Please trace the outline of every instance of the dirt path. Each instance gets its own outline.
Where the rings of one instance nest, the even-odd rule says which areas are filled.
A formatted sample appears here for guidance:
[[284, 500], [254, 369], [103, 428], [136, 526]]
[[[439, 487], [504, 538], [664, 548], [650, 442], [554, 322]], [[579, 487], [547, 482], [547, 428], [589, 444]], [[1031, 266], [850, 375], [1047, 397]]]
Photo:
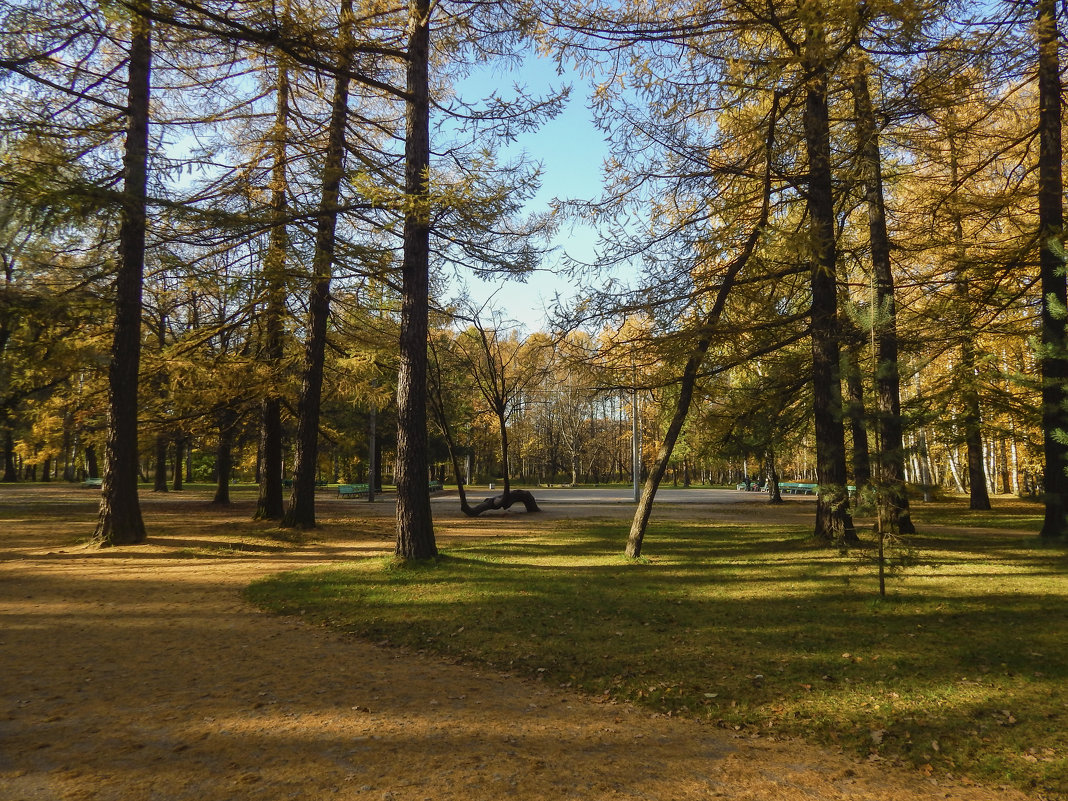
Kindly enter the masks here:
[[[250, 580], [279, 570], [382, 551], [390, 532], [388, 503], [379, 505], [379, 534], [352, 539], [352, 502], [323, 503], [323, 541], [312, 545], [220, 556], [228, 544], [249, 542], [246, 506], [224, 512], [173, 498], [145, 501], [155, 534], [147, 546], [97, 551], [69, 543], [92, 530], [92, 502], [56, 492], [52, 502], [77, 522], [59, 530], [48, 514], [11, 513], [19, 494], [3, 489], [0, 538], [0, 801], [51, 801], [55, 799], [202, 801], [245, 799], [368, 799], [404, 801], [506, 799], [807, 799], [1011, 801], [1026, 798], [1014, 792], [943, 784], [879, 764], [862, 764], [794, 742], [736, 738], [715, 728], [590, 699], [538, 684], [376, 646], [257, 611], [241, 601], [240, 591]], [[465, 533], [465, 520], [437, 518], [442, 538]], [[195, 542], [180, 535], [194, 513], [199, 519]], [[515, 516], [500, 520], [497, 528], [518, 526]]]

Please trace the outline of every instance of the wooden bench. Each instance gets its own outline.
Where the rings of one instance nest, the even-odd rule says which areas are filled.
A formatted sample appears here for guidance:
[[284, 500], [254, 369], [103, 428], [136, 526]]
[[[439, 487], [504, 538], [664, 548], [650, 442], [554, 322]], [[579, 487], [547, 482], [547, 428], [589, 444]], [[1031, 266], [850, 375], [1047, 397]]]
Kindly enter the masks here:
[[443, 491], [444, 487], [442, 482], [438, 481], [429, 481], [429, 490], [431, 493]]
[[82, 488], [102, 488], [102, 478], [96, 477], [98, 478], [88, 478], [84, 480], [81, 484]]
[[368, 484], [340, 484], [337, 490], [337, 498], [346, 498], [367, 497], [369, 488]]

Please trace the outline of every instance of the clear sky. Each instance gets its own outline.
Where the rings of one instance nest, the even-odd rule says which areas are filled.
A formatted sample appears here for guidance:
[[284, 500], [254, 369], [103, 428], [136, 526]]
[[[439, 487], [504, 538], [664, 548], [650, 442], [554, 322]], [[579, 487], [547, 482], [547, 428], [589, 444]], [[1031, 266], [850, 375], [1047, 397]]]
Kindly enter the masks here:
[[[584, 79], [577, 75], [557, 75], [553, 64], [547, 59], [529, 56], [521, 69], [503, 74], [491, 72], [471, 78], [463, 87], [465, 99], [473, 100], [478, 92], [488, 94], [487, 87], [497, 88], [501, 95], [507, 97], [507, 91], [515, 82], [525, 85], [531, 94], [537, 95], [566, 84], [572, 87], [571, 96], [563, 112], [536, 132], [525, 134], [507, 151], [510, 155], [520, 149], [542, 165], [542, 187], [528, 207], [533, 211], [545, 211], [554, 198], [596, 198], [600, 193], [602, 166], [606, 151], [601, 132], [594, 126], [588, 106], [590, 90]], [[559, 254], [549, 254], [539, 271], [522, 284], [512, 281], [484, 282], [474, 278], [468, 278], [468, 290], [474, 300], [483, 301], [493, 295], [493, 305], [505, 310], [505, 315], [524, 325], [528, 333], [544, 328], [545, 308], [552, 300], [555, 292], [568, 297], [575, 292], [564, 277], [553, 273], [560, 261]], [[564, 225], [554, 243], [575, 258], [591, 260], [594, 252], [595, 232], [587, 226]]]

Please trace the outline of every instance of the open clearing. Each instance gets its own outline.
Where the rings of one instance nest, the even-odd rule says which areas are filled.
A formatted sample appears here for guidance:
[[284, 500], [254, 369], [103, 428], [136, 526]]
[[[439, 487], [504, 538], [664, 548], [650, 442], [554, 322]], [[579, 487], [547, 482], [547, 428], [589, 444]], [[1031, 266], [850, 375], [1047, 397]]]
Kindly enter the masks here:
[[[683, 799], [945, 799], [1011, 801], [1028, 797], [1010, 789], [967, 786], [876, 762], [864, 763], [787, 739], [755, 738], [622, 704], [601, 702], [539, 682], [454, 664], [400, 649], [386, 648], [257, 610], [241, 599], [249, 582], [275, 572], [388, 552], [393, 544], [392, 504], [321, 499], [320, 527], [303, 542], [286, 542], [250, 519], [252, 504], [247, 494], [223, 510], [210, 505], [204, 493], [143, 494], [149, 544], [101, 551], [80, 544], [94, 528], [96, 495], [91, 490], [26, 485], [0, 487], [0, 797], [5, 801], [67, 799], [201, 801], [248, 799]], [[516, 536], [545, 522], [570, 518], [629, 519], [630, 506], [548, 505], [544, 515], [511, 514], [471, 521], [440, 499], [434, 505], [439, 543], [481, 536]], [[791, 522], [805, 519], [811, 507], [799, 499], [774, 512], [760, 503], [717, 507], [713, 514]], [[708, 506], [677, 504], [660, 509], [659, 520], [710, 514]]]

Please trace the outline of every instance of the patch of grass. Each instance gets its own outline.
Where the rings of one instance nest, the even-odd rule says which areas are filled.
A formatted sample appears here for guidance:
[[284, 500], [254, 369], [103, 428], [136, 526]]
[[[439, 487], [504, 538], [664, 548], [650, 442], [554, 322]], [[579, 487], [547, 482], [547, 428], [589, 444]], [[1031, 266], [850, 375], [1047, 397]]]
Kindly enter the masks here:
[[962, 527], [1016, 530], [1038, 534], [1044, 519], [1044, 507], [1037, 501], [1014, 498], [999, 497], [992, 502], [993, 509], [988, 511], [971, 510], [961, 506], [960, 500], [950, 503], [916, 504], [913, 513], [914, 517], [931, 524]]
[[646, 559], [636, 563], [623, 559], [618, 525], [573, 523], [540, 536], [476, 541], [454, 547], [432, 562], [403, 566], [384, 558], [285, 574], [256, 583], [247, 592], [255, 603], [371, 639], [500, 669], [769, 737], [781, 733], [842, 746], [858, 754], [990, 783], [1009, 783], [1059, 799], [1068, 799], [1068, 698], [1062, 693], [1068, 673], [1068, 586], [1065, 554], [1006, 536], [924, 537], [918, 561], [890, 583], [890, 596], [878, 600], [874, 568], [860, 565], [855, 556], [813, 546], [806, 528], [761, 528], [705, 523], [663, 525], [648, 535]]

